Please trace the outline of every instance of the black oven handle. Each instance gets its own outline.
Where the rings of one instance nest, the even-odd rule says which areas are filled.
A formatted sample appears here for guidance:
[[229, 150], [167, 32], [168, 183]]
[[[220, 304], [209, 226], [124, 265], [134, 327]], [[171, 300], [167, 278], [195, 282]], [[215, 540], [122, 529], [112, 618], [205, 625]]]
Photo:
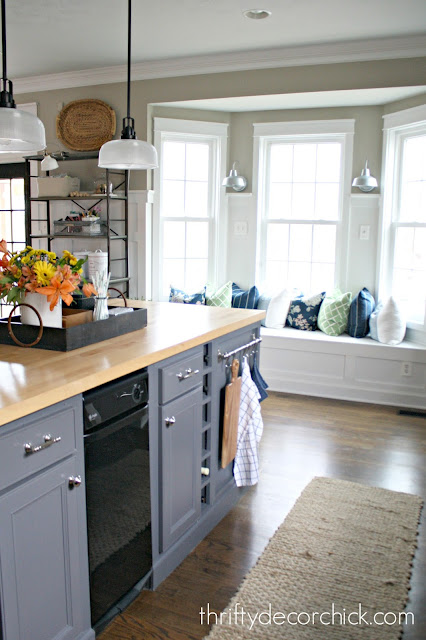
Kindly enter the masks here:
[[[114, 417], [110, 422], [102, 423], [89, 432], [84, 435], [85, 445], [100, 440], [124, 428], [134, 421], [141, 418], [143, 414], [147, 415], [148, 403], [146, 404], [126, 415], [121, 417]], [[148, 419], [141, 425], [143, 429], [148, 423]]]

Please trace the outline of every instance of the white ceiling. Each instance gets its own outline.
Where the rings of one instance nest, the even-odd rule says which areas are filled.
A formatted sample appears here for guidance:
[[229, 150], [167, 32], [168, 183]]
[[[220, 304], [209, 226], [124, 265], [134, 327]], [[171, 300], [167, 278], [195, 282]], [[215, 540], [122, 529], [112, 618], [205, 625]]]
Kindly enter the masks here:
[[[132, 62], [140, 62], [193, 56], [261, 50], [283, 47], [421, 34], [426, 31], [426, 0], [292, 0], [158, 0], [133, 0]], [[6, 0], [7, 51], [8, 75], [11, 79], [125, 64], [127, 52], [127, 0]], [[249, 20], [242, 15], [244, 9], [261, 8], [271, 10], [272, 16], [265, 20]]]

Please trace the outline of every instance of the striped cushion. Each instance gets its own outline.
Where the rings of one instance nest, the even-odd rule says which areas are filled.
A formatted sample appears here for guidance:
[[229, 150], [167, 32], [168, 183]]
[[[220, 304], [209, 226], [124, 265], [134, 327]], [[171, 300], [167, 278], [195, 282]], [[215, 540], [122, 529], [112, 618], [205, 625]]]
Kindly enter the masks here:
[[351, 304], [349, 312], [347, 333], [351, 336], [357, 338], [363, 338], [369, 333], [369, 319], [371, 314], [375, 308], [375, 302], [374, 298], [367, 288], [363, 288], [354, 299]]
[[249, 290], [245, 291], [243, 290], [237, 285], [234, 282], [232, 285], [232, 307], [240, 308], [253, 309], [257, 309], [257, 304], [259, 297], [259, 292], [256, 286], [252, 286]]

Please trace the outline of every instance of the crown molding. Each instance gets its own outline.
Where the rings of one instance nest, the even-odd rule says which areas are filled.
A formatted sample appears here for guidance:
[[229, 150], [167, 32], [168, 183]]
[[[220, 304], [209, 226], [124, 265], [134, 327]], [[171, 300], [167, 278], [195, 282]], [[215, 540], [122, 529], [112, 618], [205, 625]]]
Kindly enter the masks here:
[[[351, 41], [247, 51], [156, 60], [132, 64], [132, 81], [171, 77], [272, 68], [368, 61], [420, 57], [426, 56], [426, 35], [414, 35], [410, 36]], [[115, 66], [14, 79], [14, 93], [17, 94], [95, 85], [126, 82], [126, 65]]]

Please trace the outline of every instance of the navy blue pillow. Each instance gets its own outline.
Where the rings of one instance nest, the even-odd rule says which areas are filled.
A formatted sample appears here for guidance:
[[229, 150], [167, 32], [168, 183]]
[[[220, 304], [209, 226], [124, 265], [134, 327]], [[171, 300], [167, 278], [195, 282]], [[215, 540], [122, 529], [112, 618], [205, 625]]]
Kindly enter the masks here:
[[201, 291], [191, 294], [189, 294], [182, 290], [175, 288], [171, 286], [170, 291], [169, 298], [169, 302], [189, 304], [206, 305], [206, 286]]
[[374, 298], [367, 288], [363, 288], [354, 299], [351, 303], [349, 312], [347, 332], [351, 337], [361, 338], [366, 336], [369, 331], [369, 319], [371, 314], [375, 308], [375, 302]]
[[252, 309], [256, 309], [259, 298], [259, 292], [256, 286], [252, 286], [249, 290], [245, 291], [240, 288], [239, 286], [232, 282], [232, 307], [239, 308]]
[[286, 321], [286, 326], [290, 326], [298, 330], [313, 331], [317, 329], [318, 314], [322, 303], [327, 293], [323, 292], [313, 296], [299, 298], [292, 300]]

